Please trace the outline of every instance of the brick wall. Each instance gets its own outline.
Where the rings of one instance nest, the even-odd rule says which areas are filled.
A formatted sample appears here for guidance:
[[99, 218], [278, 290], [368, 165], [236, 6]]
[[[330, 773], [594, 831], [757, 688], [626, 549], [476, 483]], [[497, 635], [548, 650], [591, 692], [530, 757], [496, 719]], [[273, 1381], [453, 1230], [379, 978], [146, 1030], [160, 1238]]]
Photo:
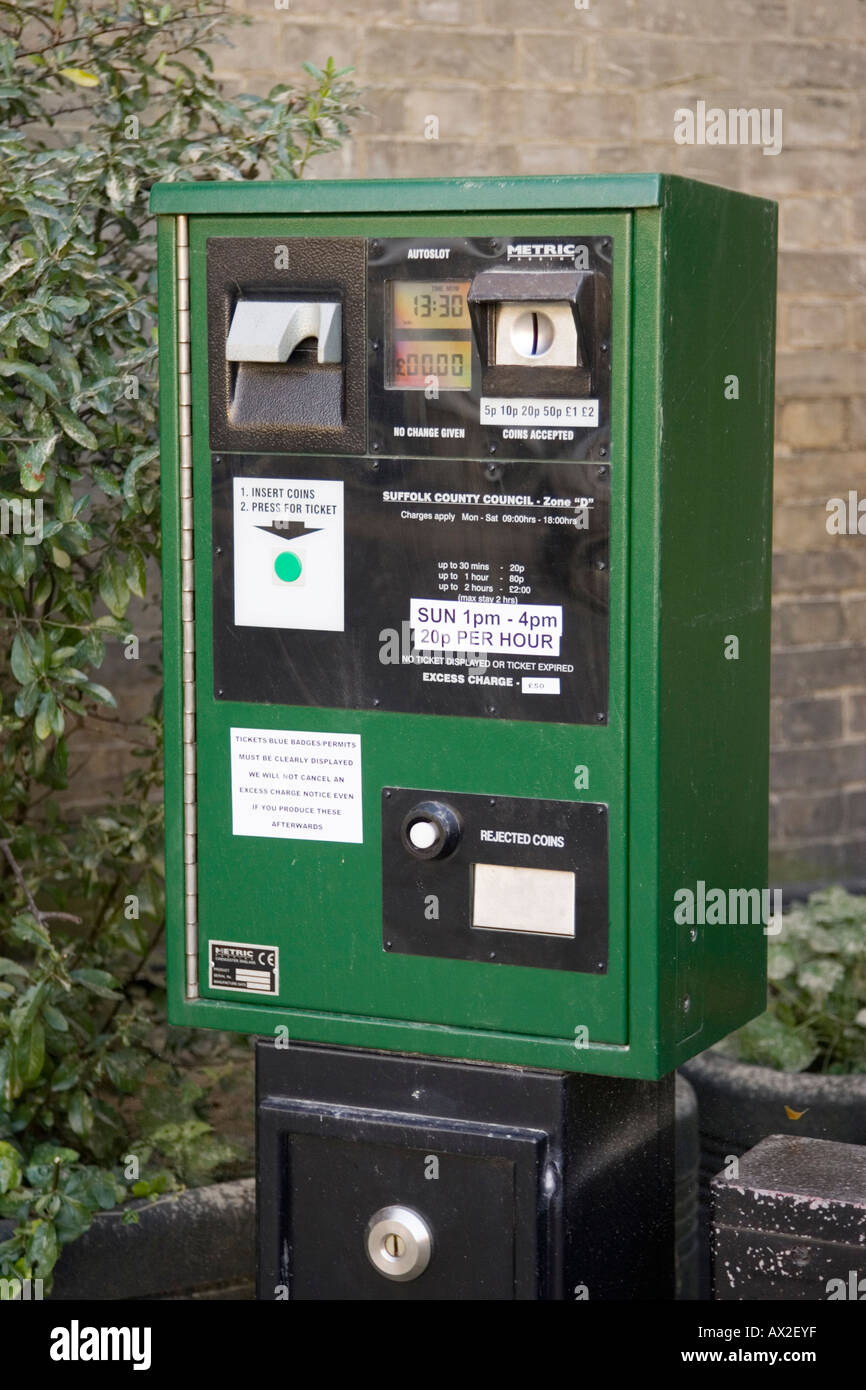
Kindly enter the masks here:
[[[830, 536], [826, 527], [828, 498], [866, 495], [866, 413], [861, 352], [866, 332], [866, 201], [863, 176], [864, 0], [679, 0], [590, 0], [586, 9], [566, 0], [325, 0], [236, 0], [254, 22], [217, 56], [218, 70], [233, 90], [262, 90], [297, 73], [303, 59], [354, 64], [370, 113], [347, 148], [312, 165], [314, 177], [673, 171], [779, 199], [781, 206], [777, 436], [772, 832], [778, 880], [866, 876], [866, 536]], [[782, 108], [784, 149], [775, 157], [749, 146], [679, 146], [673, 141], [674, 111], [702, 100], [709, 106]]]

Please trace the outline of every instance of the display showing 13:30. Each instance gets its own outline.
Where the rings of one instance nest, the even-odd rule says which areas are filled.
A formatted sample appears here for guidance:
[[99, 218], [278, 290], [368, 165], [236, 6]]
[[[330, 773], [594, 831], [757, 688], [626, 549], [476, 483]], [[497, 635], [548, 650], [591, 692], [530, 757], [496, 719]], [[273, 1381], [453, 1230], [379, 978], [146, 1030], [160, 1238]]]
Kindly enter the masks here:
[[445, 292], [433, 293], [425, 292], [413, 296], [413, 307], [416, 318], [423, 319], [435, 316], [441, 318], [455, 317], [462, 318], [464, 311], [464, 296], [460, 293], [451, 293]]

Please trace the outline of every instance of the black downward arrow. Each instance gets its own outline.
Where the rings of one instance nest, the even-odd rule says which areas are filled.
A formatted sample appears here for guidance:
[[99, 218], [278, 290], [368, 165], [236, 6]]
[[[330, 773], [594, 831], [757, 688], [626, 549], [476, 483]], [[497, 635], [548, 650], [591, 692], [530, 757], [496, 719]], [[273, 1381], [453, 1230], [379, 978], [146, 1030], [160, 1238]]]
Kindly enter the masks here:
[[302, 521], [289, 521], [282, 525], [264, 525], [256, 524], [257, 528], [284, 539], [289, 540], [317, 532], [325, 528], [307, 528]]

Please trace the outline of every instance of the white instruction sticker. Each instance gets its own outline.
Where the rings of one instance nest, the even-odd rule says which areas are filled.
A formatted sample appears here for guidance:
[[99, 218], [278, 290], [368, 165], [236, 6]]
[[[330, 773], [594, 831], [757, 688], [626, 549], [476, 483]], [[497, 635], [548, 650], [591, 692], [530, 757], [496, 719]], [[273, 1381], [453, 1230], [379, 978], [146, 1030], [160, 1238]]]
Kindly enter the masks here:
[[344, 517], [342, 480], [272, 479], [259, 477], [234, 477], [234, 624], [244, 626], [330, 631], [344, 631]]
[[233, 835], [353, 843], [363, 843], [361, 752], [361, 735], [321, 732], [236, 728], [230, 729]]
[[574, 398], [506, 398], [480, 397], [480, 423], [486, 425], [516, 425], [597, 427], [598, 423], [598, 400]]
[[461, 651], [481, 651], [489, 653], [508, 653], [517, 652], [559, 655], [563, 627], [562, 606], [461, 600], [454, 602], [443, 602], [439, 599], [412, 598], [410, 602], [410, 623], [416, 647], [424, 650]]

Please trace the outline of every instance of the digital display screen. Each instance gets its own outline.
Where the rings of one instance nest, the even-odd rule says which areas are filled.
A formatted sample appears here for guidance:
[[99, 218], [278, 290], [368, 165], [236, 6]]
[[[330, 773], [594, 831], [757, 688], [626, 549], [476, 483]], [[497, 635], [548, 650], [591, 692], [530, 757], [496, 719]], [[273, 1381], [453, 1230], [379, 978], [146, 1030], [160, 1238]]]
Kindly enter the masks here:
[[393, 343], [392, 375], [391, 384], [396, 389], [424, 389], [434, 379], [439, 390], [471, 390], [471, 340], [417, 338], [396, 338]]
[[431, 282], [413, 281], [396, 281], [392, 283], [393, 323], [394, 330], [443, 328], [450, 330], [471, 328], [466, 299], [470, 281]]
[[391, 281], [389, 287], [389, 338], [387, 388], [395, 390], [425, 390], [432, 386], [439, 390], [472, 390], [472, 337], [467, 298], [470, 281], [417, 281]]

